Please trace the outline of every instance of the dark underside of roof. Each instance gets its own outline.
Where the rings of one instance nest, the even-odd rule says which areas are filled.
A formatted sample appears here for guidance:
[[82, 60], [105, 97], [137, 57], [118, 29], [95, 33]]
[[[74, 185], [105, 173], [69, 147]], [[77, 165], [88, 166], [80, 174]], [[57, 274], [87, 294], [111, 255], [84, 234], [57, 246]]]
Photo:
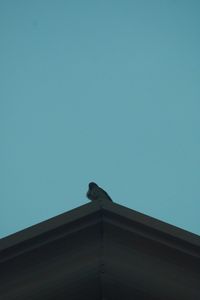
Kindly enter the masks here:
[[81, 299], [102, 299], [106, 300], [113, 299], [137, 299], [192, 300], [200, 299], [200, 238], [193, 234], [123, 207], [114, 203], [91, 203], [36, 225], [6, 238], [1, 240], [0, 299], [8, 300]]

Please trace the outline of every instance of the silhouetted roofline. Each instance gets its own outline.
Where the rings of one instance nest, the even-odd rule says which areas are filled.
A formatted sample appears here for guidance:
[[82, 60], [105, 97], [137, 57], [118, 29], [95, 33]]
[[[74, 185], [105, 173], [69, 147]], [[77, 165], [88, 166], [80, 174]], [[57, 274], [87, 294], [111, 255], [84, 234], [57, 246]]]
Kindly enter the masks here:
[[18, 232], [2, 239], [0, 243], [1, 247], [1, 261], [0, 272], [1, 278], [0, 297], [5, 300], [17, 300], [72, 299], [76, 300], [85, 299], [120, 299], [157, 300], [163, 299], [168, 300], [177, 300], [200, 299], [200, 288], [199, 284], [200, 272], [200, 237], [194, 234], [130, 209], [115, 203], [98, 201], [86, 204], [67, 212]]
[[[113, 202], [90, 202], [77, 208], [71, 210], [27, 228], [10, 235], [1, 239], [0, 244], [0, 250], [4, 250], [40, 236], [51, 232], [51, 231], [55, 232], [59, 228], [75, 222], [83, 218], [86, 218], [90, 215], [100, 212], [104, 212], [113, 216], [123, 218], [123, 224], [121, 221], [121, 225], [125, 226], [125, 224], [128, 226], [130, 230], [140, 229], [144, 234], [155, 238], [160, 239], [160, 242], [169, 244], [170, 242], [174, 245], [177, 245], [185, 243], [188, 247], [200, 247], [200, 236], [197, 235], [188, 231], [149, 216]], [[120, 226], [120, 221], [118, 225]]]

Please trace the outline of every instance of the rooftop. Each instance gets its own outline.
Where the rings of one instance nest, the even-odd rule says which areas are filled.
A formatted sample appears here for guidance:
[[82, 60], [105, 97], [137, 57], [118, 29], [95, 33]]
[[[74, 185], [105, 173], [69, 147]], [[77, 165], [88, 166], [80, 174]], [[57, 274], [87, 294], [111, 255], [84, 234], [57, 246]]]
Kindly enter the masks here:
[[200, 237], [194, 234], [140, 213], [115, 203], [106, 201], [99, 201], [89, 203], [4, 238], [0, 241], [1, 278], [0, 297], [5, 300], [42, 299], [132, 299], [167, 299], [185, 300], [200, 299]]

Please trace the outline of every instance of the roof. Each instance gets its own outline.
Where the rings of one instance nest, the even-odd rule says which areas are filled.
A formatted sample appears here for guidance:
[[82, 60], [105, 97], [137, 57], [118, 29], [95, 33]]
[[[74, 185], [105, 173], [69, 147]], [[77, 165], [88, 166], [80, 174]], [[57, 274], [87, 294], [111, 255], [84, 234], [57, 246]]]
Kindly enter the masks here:
[[4, 300], [43, 299], [132, 299], [136, 297], [140, 299], [174, 299], [179, 300], [200, 299], [200, 237], [194, 234], [163, 222], [112, 202], [100, 201], [89, 203], [4, 238], [0, 241], [1, 259], [0, 275], [1, 277], [0, 298]]

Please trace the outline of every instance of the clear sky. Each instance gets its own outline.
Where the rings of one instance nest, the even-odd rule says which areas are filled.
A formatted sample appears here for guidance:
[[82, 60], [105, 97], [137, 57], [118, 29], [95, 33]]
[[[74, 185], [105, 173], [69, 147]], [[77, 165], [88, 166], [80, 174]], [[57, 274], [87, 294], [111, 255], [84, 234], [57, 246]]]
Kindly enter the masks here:
[[1, 132], [0, 163], [0, 178], [1, 182], [0, 197], [0, 236], [5, 236], [86, 203], [86, 193], [88, 182], [95, 181], [109, 193], [115, 202], [196, 233], [200, 235], [200, 56], [200, 0], [188, 0], [108, 0], [104, 1], [88, 0], [33, 0], [0, 0], [0, 128]]

